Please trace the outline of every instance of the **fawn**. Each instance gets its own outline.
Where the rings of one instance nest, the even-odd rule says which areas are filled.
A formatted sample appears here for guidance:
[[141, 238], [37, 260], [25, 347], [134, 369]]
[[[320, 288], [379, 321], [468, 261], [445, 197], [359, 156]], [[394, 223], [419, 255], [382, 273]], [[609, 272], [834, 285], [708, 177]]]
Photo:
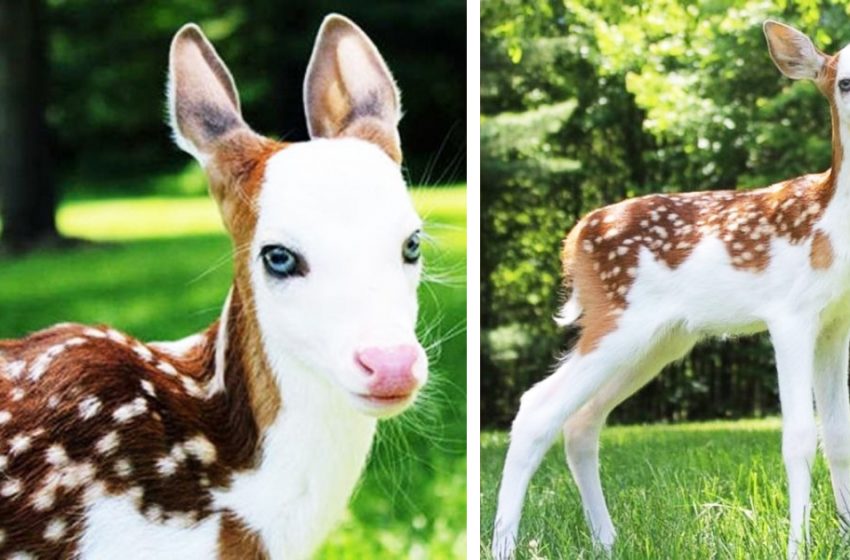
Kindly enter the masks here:
[[397, 414], [410, 405], [427, 378], [427, 356], [416, 338], [417, 290], [421, 272], [419, 232], [421, 225], [401, 174], [399, 93], [384, 60], [367, 36], [347, 18], [333, 14], [324, 20], [316, 41], [303, 88], [311, 142], [286, 144], [259, 136], [244, 123], [232, 75], [198, 27], [189, 23], [174, 36], [170, 51], [168, 93], [170, 121], [177, 144], [201, 162], [234, 248], [234, 281], [219, 320], [203, 332], [174, 343], [143, 343], [110, 328], [63, 324], [18, 340], [0, 342], [0, 558], [304, 558], [311, 554], [343, 512], [366, 461], [379, 418]]
[[564, 243], [562, 261], [569, 298], [556, 321], [563, 326], [576, 322], [583, 328], [575, 349], [560, 363], [554, 373], [524, 393], [514, 422], [499, 492], [492, 551], [498, 560], [513, 556], [524, 497], [529, 481], [560, 427], [563, 431], [567, 461], [579, 490], [594, 544], [611, 551], [616, 535], [603, 494], [599, 474], [598, 452], [600, 431], [610, 410], [653, 378], [667, 364], [683, 356], [700, 338], [718, 334], [744, 334], [768, 330], [775, 350], [782, 412], [782, 452], [788, 479], [790, 510], [789, 559], [803, 555], [808, 537], [810, 470], [818, 443], [813, 396], [817, 404], [838, 513], [844, 522], [850, 522], [850, 397], [848, 393], [848, 349], [850, 342], [850, 166], [846, 150], [850, 143], [850, 46], [832, 57], [819, 52], [804, 33], [771, 20], [763, 24], [770, 54], [778, 69], [791, 79], [813, 79], [832, 107], [832, 169], [820, 174], [806, 175], [751, 192], [723, 191], [644, 196], [592, 211], [571, 230]]

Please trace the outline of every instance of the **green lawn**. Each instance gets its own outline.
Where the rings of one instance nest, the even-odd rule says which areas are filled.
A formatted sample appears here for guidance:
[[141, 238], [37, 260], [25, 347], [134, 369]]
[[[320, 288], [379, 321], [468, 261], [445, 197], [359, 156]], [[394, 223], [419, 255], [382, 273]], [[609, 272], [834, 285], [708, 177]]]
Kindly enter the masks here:
[[[780, 420], [770, 419], [665, 425], [614, 427], [603, 430], [601, 452], [602, 478], [611, 514], [619, 534], [612, 559], [678, 560], [683, 559], [784, 559], [787, 535], [785, 474], [780, 452]], [[584, 521], [578, 493], [564, 461], [563, 446], [560, 440], [549, 452], [531, 484], [520, 530], [519, 559], [558, 558], [607, 558], [602, 553], [594, 553]], [[826, 463], [820, 456], [814, 467], [811, 559], [850, 559], [850, 546], [841, 543]], [[505, 432], [484, 432], [481, 441], [481, 512], [482, 558], [490, 558], [489, 547], [495, 510], [495, 494], [508, 441]]]
[[[68, 252], [44, 252], [17, 259], [0, 260], [0, 338], [16, 337], [57, 322], [108, 323], [146, 340], [174, 339], [204, 328], [218, 316], [231, 280], [230, 248], [213, 205], [206, 197], [148, 197], [132, 199], [74, 200], [62, 206], [58, 216], [61, 230], [66, 234], [99, 241], [91, 246]], [[429, 279], [421, 288], [421, 330], [431, 332], [425, 343], [446, 337], [432, 368], [432, 380], [419, 404], [401, 417], [382, 424], [366, 476], [352, 503], [351, 513], [321, 552], [319, 558], [463, 558], [466, 545], [465, 370], [465, 189], [461, 186], [442, 189], [418, 189], [414, 195], [421, 212], [427, 219], [426, 231], [433, 239], [424, 249]]]

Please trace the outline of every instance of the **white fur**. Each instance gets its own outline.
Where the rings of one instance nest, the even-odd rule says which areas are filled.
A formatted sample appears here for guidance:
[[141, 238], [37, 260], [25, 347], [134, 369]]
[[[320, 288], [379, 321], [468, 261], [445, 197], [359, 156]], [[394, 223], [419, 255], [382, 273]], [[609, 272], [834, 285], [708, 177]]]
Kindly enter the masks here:
[[[422, 266], [403, 263], [402, 246], [407, 237], [422, 226], [397, 165], [377, 147], [360, 139], [318, 140], [284, 149], [268, 160], [265, 184], [259, 199], [259, 217], [251, 253], [258, 264], [251, 269], [258, 317], [272, 364], [285, 357], [317, 375], [322, 375], [364, 412], [369, 410], [353, 395], [366, 393], [369, 376], [355, 363], [355, 353], [362, 348], [412, 344], [420, 349], [413, 373], [422, 385], [427, 378], [427, 357], [416, 339], [417, 291]], [[308, 276], [280, 281], [266, 275], [257, 257], [265, 244], [282, 244], [302, 254], [310, 269]]]
[[[618, 319], [616, 329], [601, 339], [597, 349], [585, 355], [573, 354], [562, 362], [555, 373], [526, 392], [514, 422], [500, 490], [493, 542], [493, 554], [499, 560], [512, 557], [527, 484], [559, 429], [563, 428], [568, 462], [579, 489], [594, 543], [609, 550], [616, 536], [599, 480], [598, 437], [609, 411], [657, 374], [664, 365], [684, 355], [696, 341], [707, 336], [770, 331], [776, 354], [783, 419], [783, 453], [788, 479], [790, 511], [789, 558], [799, 558], [808, 537], [810, 471], [816, 448], [817, 430], [813, 400], [815, 396], [821, 420], [825, 454], [829, 461], [838, 513], [850, 521], [850, 398], [847, 387], [848, 346], [850, 339], [850, 181], [850, 95], [839, 92], [837, 82], [850, 76], [850, 46], [842, 51], [838, 65], [835, 96], [844, 153], [835, 195], [814, 228], [828, 234], [835, 258], [827, 270], [814, 270], [810, 263], [811, 239], [796, 246], [781, 238], [771, 240], [769, 267], [757, 273], [734, 268], [723, 243], [713, 236], [702, 239], [685, 262], [672, 270], [645, 249], [641, 252], [635, 281], [627, 296], [627, 307]], [[562, 312], [564, 320], [577, 318], [577, 303], [569, 301]]]
[[[251, 266], [257, 312], [264, 348], [282, 394], [282, 412], [265, 433], [258, 468], [236, 475], [229, 489], [214, 492], [214, 507], [233, 511], [261, 536], [272, 558], [308, 558], [343, 514], [367, 460], [376, 426], [375, 412], [352, 394], [367, 392], [367, 377], [354, 362], [355, 352], [362, 347], [417, 343], [415, 331], [420, 266], [402, 263], [402, 242], [421, 225], [397, 166], [380, 149], [360, 140], [321, 140], [287, 148], [270, 159], [258, 204], [259, 214]], [[217, 541], [218, 516], [192, 529], [173, 529], [139, 515], [127, 498], [103, 498], [90, 509], [84, 544], [84, 558], [106, 558], [133, 543], [151, 542], [147, 557], [205, 558]], [[267, 276], [258, 257], [261, 246], [272, 241], [300, 251], [311, 269], [306, 277], [276, 280]], [[422, 384], [427, 376], [427, 360], [422, 349], [414, 371]], [[217, 344], [226, 346], [227, 313], [223, 314]], [[216, 372], [223, 371], [224, 352], [217, 352]], [[181, 349], [188, 344], [159, 346]]]
[[160, 560], [181, 560], [193, 558], [216, 558], [220, 523], [220, 515], [211, 516], [192, 528], [183, 528], [149, 520], [139, 513], [133, 499], [128, 496], [116, 497], [100, 497], [87, 508], [85, 526], [79, 548], [79, 560], [112, 560], [118, 558], [129, 560], [145, 560], [153, 558]]

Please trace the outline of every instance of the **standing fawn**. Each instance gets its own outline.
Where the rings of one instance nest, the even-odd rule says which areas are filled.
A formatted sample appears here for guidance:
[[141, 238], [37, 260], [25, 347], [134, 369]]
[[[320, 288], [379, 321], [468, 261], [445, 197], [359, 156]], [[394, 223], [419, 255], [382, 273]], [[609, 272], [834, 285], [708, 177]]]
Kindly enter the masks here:
[[109, 328], [59, 325], [20, 340], [0, 342], [0, 558], [193, 559], [307, 558], [343, 513], [369, 453], [378, 418], [397, 414], [412, 403], [427, 377], [427, 358], [415, 335], [420, 271], [419, 222], [400, 172], [399, 95], [383, 59], [366, 35], [349, 20], [332, 14], [320, 28], [304, 84], [305, 109], [312, 141], [287, 145], [255, 134], [244, 122], [232, 76], [198, 27], [189, 24], [179, 31], [171, 44], [168, 96], [171, 124], [177, 144], [201, 162], [233, 245], [235, 278], [219, 320], [205, 331], [177, 342], [146, 344]]
[[747, 192], [724, 191], [644, 196], [599, 209], [584, 217], [566, 238], [562, 258], [566, 287], [572, 291], [557, 320], [562, 326], [578, 321], [583, 330], [574, 351], [560, 363], [555, 372], [525, 393], [513, 424], [499, 494], [492, 549], [498, 560], [513, 556], [523, 501], [530, 480], [560, 427], [563, 431], [567, 461], [578, 487], [593, 541], [610, 551], [616, 535], [604, 498], [599, 475], [598, 452], [600, 431], [610, 410], [653, 378], [667, 364], [683, 356], [699, 339], [712, 335], [769, 332], [775, 350], [783, 421], [782, 451], [788, 479], [790, 514], [789, 559], [803, 554], [808, 538], [810, 472], [818, 442], [813, 397], [817, 404], [838, 513], [844, 522], [850, 522], [850, 397], [848, 393], [848, 349], [850, 345], [850, 148], [850, 46], [831, 57], [819, 52], [805, 35], [787, 26], [767, 20], [764, 30], [772, 59], [786, 77], [812, 79], [830, 103], [832, 119], [832, 168], [824, 173], [799, 177], [759, 190]]

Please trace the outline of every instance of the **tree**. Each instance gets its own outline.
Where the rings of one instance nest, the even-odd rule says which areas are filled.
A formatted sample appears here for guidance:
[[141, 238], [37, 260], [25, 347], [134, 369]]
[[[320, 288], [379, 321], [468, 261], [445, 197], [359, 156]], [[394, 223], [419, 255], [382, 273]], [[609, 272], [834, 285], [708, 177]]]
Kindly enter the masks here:
[[56, 190], [48, 163], [48, 142], [45, 118], [46, 78], [47, 61], [44, 10], [41, 0], [0, 0], [0, 214], [4, 223], [0, 243], [5, 249], [18, 252], [32, 247], [55, 243], [59, 238], [55, 224]]

